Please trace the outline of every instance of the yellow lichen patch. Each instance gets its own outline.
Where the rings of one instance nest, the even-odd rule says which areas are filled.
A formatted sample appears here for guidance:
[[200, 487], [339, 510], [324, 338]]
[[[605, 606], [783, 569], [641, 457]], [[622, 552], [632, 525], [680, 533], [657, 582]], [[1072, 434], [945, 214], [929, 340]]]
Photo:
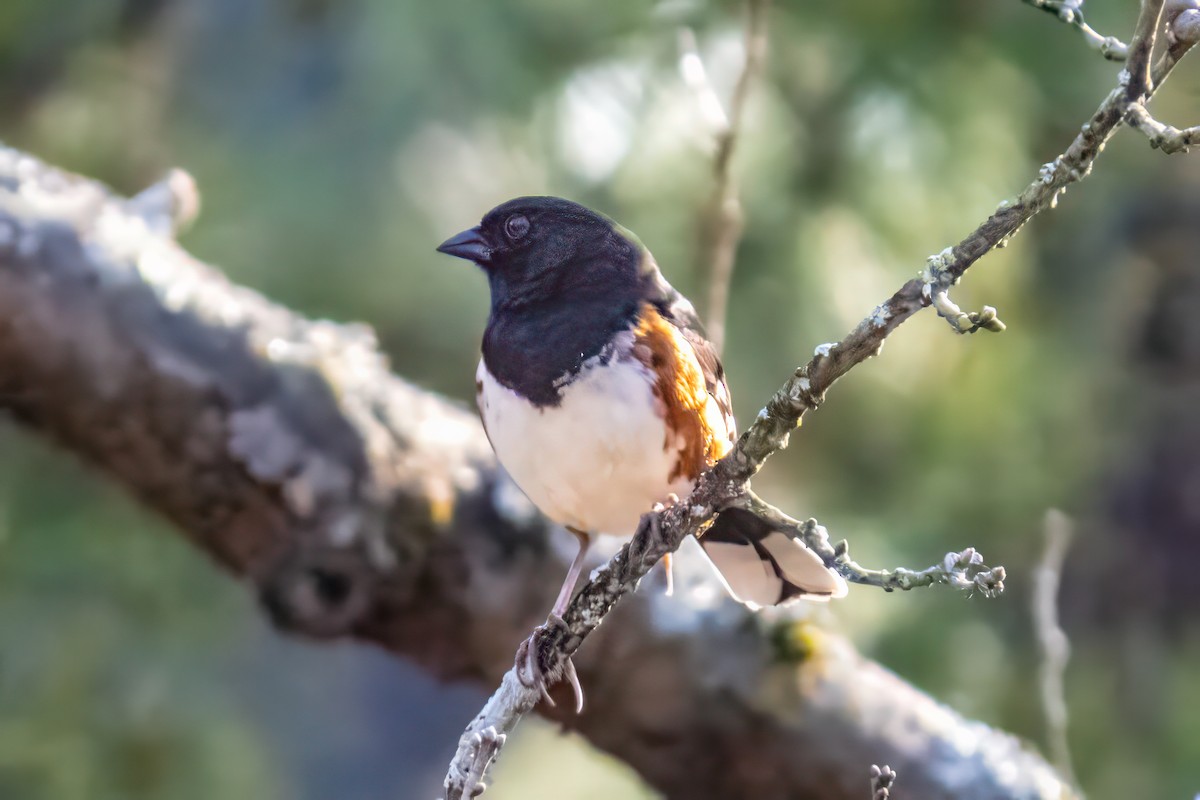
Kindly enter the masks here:
[[811, 697], [818, 691], [829, 666], [826, 659], [831, 655], [830, 640], [816, 624], [802, 620], [779, 620], [765, 624], [767, 638], [771, 645], [772, 658], [756, 679], [752, 696], [749, 700], [753, 707], [771, 713], [791, 713], [784, 709], [796, 709], [804, 705], [804, 697]]
[[802, 620], [788, 622], [778, 625], [772, 632], [771, 638], [778, 660], [790, 663], [800, 663], [819, 657], [824, 641], [824, 634], [818, 627], [808, 622]]
[[443, 484], [439, 484], [427, 487], [426, 495], [428, 503], [430, 522], [437, 528], [444, 528], [449, 526], [453, 520], [455, 498], [453, 488]]

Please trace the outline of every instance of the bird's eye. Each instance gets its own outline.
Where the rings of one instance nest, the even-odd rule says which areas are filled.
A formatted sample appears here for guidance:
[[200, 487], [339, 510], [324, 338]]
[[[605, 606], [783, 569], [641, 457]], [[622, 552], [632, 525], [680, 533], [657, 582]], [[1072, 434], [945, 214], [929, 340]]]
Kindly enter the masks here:
[[517, 214], [509, 217], [505, 222], [504, 227], [505, 233], [508, 238], [515, 241], [523, 237], [528, 233], [530, 226], [528, 219], [525, 216]]

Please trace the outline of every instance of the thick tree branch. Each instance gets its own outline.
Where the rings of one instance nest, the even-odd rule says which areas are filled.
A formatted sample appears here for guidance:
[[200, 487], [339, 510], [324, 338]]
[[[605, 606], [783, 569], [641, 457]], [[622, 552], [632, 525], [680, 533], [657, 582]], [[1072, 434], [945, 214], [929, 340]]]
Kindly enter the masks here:
[[[1067, 186], [1082, 180], [1133, 104], [1144, 102], [1169, 74], [1186, 48], [1168, 48], [1153, 70], [1148, 67], [1161, 24], [1164, 0], [1144, 0], [1129, 50], [1128, 64], [1115, 87], [1063, 154], [1041, 168], [1038, 178], [1011, 203], [1004, 203], [960, 243], [930, 258], [922, 276], [905, 284], [838, 343], [818, 348], [813, 358], [780, 389], [736, 443], [732, 451], [699, 478], [690, 496], [662, 511], [647, 515], [635, 537], [576, 594], [561, 623], [538, 628], [535, 644], [545, 673], [554, 678], [561, 677], [566, 662], [613, 608], [664, 554], [674, 551], [686, 536], [700, 534], [716, 513], [747, 495], [748, 483], [769, 456], [786, 446], [791, 433], [808, 411], [818, 408], [830, 386], [850, 369], [879, 352], [887, 336], [914, 313], [933, 303], [942, 312], [951, 308], [947, 292], [976, 261], [996, 247], [1001, 246], [1038, 212], [1054, 206]], [[468, 783], [481, 757], [479, 739], [484, 731], [508, 732], [539, 702], [536, 690], [522, 686], [511, 673], [477, 718], [467, 727], [446, 778], [447, 800], [458, 800], [482, 792], [482, 784]], [[962, 326], [959, 313], [947, 317], [961, 334], [996, 322], [994, 310], [986, 309]], [[502, 740], [491, 738], [493, 758]]]
[[[438, 677], [497, 684], [537, 615], [550, 605], [567, 561], [552, 544], [552, 532], [499, 473], [475, 415], [391, 376], [367, 329], [304, 319], [231, 282], [178, 247], [167, 235], [195, 205], [194, 192], [164, 184], [130, 201], [12, 150], [0, 149], [0, 405], [28, 429], [53, 439], [83, 457], [175, 523], [199, 547], [255, 589], [278, 625], [309, 636], [357, 636], [410, 658]], [[859, 800], [866, 764], [888, 762], [902, 772], [906, 790], [927, 800], [1069, 797], [1049, 765], [1012, 737], [965, 720], [854, 651], [843, 639], [800, 622], [770, 621], [732, 604], [650, 591], [630, 595], [576, 661], [591, 702], [582, 716], [541, 709], [629, 764], [668, 798], [754, 800], [783, 795]]]

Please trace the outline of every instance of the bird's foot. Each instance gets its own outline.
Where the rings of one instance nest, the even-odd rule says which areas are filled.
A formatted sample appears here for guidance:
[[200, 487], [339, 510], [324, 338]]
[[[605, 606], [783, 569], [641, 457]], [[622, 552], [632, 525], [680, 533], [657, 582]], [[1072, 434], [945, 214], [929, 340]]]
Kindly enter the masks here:
[[552, 613], [548, 616], [546, 624], [537, 627], [531, 635], [518, 647], [514, 667], [519, 681], [528, 688], [536, 689], [551, 706], [556, 705], [547, 690], [548, 686], [560, 679], [568, 680], [572, 688], [575, 700], [575, 709], [577, 714], [582, 712], [584, 704], [583, 693], [575, 667], [570, 657], [563, 660], [561, 666], [554, 670], [547, 670], [543, 665], [539, 645], [544, 635], [554, 628], [567, 629], [566, 623], [559, 615]]
[[660, 548], [661, 542], [661, 527], [659, 516], [669, 507], [661, 503], [656, 503], [649, 512], [643, 514], [640, 520], [629, 550], [631, 562], [638, 561], [648, 557], [654, 551], [659, 551], [654, 557], [655, 563], [664, 554]]

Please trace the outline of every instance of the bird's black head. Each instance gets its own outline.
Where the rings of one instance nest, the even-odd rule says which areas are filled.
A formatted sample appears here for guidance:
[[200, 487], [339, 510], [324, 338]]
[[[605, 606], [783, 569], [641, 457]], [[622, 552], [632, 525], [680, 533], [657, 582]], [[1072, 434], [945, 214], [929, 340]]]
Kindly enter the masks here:
[[578, 204], [557, 197], [523, 197], [506, 202], [486, 214], [480, 225], [448, 239], [437, 250], [478, 263], [488, 276], [491, 294], [491, 311], [481, 347], [487, 368], [499, 382], [541, 407], [559, 403], [562, 387], [589, 359], [601, 355], [619, 332], [632, 329], [643, 303], [663, 300], [670, 289], [635, 236], [609, 219]]
[[640, 245], [631, 235], [604, 216], [574, 202], [555, 197], [537, 196], [512, 199], [487, 212], [480, 225], [455, 235], [437, 248], [441, 252], [473, 261], [486, 271], [491, 289], [493, 311], [560, 302], [588, 303], [596, 301], [617, 302], [631, 298], [637, 291], [642, 254]]

